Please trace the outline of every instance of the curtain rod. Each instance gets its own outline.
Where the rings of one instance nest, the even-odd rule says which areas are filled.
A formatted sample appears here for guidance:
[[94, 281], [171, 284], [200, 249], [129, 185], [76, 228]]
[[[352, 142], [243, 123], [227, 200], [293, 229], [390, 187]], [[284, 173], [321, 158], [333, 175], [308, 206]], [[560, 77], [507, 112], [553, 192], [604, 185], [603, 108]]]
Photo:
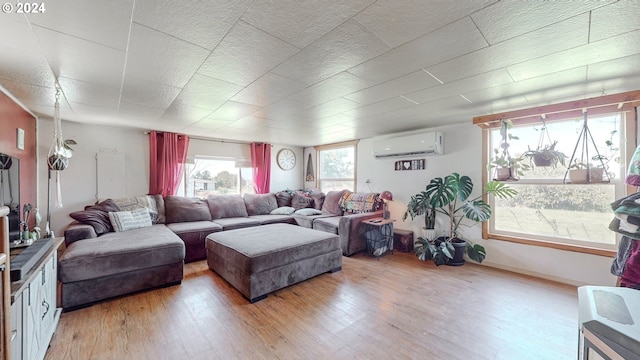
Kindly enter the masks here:
[[[224, 143], [237, 144], [246, 145], [251, 144], [251, 142], [241, 141], [226, 140], [220, 139], [207, 138], [203, 137], [193, 136], [185, 134], [186, 135], [191, 139], [205, 141]], [[145, 131], [144, 134], [149, 136], [150, 132], [151, 131]], [[157, 133], [165, 133], [162, 131], [157, 131]]]

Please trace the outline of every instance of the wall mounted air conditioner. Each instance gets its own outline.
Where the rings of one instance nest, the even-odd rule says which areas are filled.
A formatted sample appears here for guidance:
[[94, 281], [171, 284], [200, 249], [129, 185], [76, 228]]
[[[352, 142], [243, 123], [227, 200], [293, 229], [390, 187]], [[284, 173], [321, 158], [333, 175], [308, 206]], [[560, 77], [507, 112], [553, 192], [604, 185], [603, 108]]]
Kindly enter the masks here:
[[372, 144], [372, 153], [375, 158], [403, 157], [429, 155], [443, 155], [443, 134], [440, 132], [428, 132], [426, 133], [413, 134], [374, 140]]

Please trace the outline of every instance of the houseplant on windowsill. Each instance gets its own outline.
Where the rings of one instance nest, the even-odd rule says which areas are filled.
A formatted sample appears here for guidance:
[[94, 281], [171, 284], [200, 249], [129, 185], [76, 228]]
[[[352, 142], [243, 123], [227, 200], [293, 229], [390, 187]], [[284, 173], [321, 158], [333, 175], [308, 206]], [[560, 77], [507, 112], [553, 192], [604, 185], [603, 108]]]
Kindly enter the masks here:
[[509, 133], [509, 130], [512, 126], [512, 121], [503, 119], [501, 122], [500, 132], [501, 140], [499, 147], [493, 150], [494, 154], [491, 160], [487, 165], [488, 169], [495, 169], [495, 173], [494, 180], [502, 181], [511, 180], [517, 180], [519, 176], [523, 176], [525, 171], [529, 170], [530, 166], [524, 162], [525, 158], [524, 154], [518, 157], [512, 157], [509, 151], [510, 143], [509, 141], [518, 139], [518, 137], [514, 136]]
[[510, 198], [518, 193], [499, 181], [491, 181], [487, 183], [482, 193], [474, 198], [470, 199], [473, 188], [473, 183], [470, 177], [453, 173], [443, 178], [437, 177], [431, 180], [424, 191], [412, 196], [404, 216], [403, 220], [410, 216], [412, 220], [421, 210], [423, 214], [428, 209], [433, 209], [437, 213], [444, 214], [449, 220], [449, 227], [446, 236], [435, 239], [427, 239], [420, 236], [416, 241], [415, 254], [422, 261], [432, 260], [437, 265], [447, 264], [463, 265], [465, 252], [473, 261], [482, 262], [486, 255], [485, 249], [480, 245], [458, 238], [458, 230], [461, 225], [472, 226], [462, 222], [466, 220], [475, 223], [487, 221], [492, 213], [490, 205], [483, 200], [482, 196], [486, 194], [492, 194], [501, 198]]

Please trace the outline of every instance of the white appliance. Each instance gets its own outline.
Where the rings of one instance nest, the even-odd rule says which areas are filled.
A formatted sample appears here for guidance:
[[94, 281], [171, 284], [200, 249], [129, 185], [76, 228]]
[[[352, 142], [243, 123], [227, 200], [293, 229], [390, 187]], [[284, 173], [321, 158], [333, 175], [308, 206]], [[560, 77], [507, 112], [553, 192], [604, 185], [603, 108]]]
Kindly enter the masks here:
[[427, 132], [379, 139], [374, 140], [372, 144], [372, 153], [374, 157], [379, 159], [383, 158], [396, 157], [418, 156], [427, 155], [443, 155], [443, 134], [440, 132]]

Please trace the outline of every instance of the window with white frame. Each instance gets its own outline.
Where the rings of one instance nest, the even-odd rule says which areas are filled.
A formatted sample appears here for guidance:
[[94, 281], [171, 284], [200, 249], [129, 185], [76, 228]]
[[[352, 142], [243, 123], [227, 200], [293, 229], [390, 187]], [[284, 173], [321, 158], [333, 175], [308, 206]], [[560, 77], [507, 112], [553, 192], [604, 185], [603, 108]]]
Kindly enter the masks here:
[[247, 193], [254, 194], [252, 171], [249, 163], [245, 161], [241, 160], [219, 159], [207, 157], [200, 157], [196, 156], [193, 162], [185, 164], [185, 170], [179, 193], [177, 194], [192, 197], [205, 198], [209, 195], [214, 194], [238, 194], [242, 195]]
[[324, 192], [347, 189], [352, 191], [356, 191], [356, 147], [357, 143], [353, 142], [345, 143], [317, 147], [318, 165], [318, 186], [320, 191]]
[[[508, 131], [511, 137], [508, 148], [511, 157], [523, 159], [531, 168], [517, 177], [517, 181], [507, 181], [508, 185], [519, 192], [512, 199], [490, 199], [494, 213], [487, 224], [488, 237], [506, 240], [526, 240], [523, 242], [554, 244], [564, 248], [587, 252], [591, 249], [616, 251], [618, 235], [607, 228], [613, 217], [610, 203], [626, 195], [624, 179], [627, 161], [626, 146], [627, 131], [624, 112], [611, 114], [586, 116], [588, 127], [584, 126], [586, 119], [582, 117], [512, 126]], [[563, 167], [562, 161], [555, 166], [536, 166], [526, 154], [531, 150], [552, 145], [559, 152], [565, 155]], [[576, 183], [571, 181], [569, 170], [583, 166], [579, 163], [585, 164], [590, 174], [599, 169], [603, 169], [602, 181], [595, 176], [589, 183]], [[499, 149], [502, 138], [500, 128], [488, 129], [488, 158], [484, 160], [490, 162], [496, 155], [493, 149]], [[496, 175], [495, 168], [490, 168], [487, 178], [494, 179]]]

